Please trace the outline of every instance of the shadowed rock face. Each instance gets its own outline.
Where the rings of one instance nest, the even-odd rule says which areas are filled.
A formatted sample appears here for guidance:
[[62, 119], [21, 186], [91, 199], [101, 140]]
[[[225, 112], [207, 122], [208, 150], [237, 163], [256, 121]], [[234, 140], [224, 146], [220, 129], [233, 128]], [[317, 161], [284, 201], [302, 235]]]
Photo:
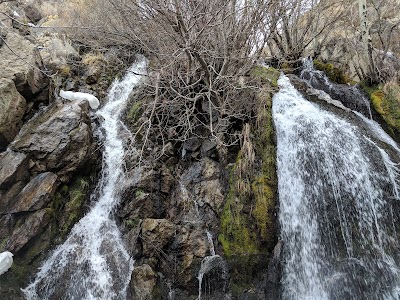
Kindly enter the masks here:
[[4, 150], [17, 134], [22, 125], [22, 119], [24, 115], [26, 107], [26, 102], [24, 98], [18, 92], [12, 79], [0, 78], [0, 145], [0, 151]]

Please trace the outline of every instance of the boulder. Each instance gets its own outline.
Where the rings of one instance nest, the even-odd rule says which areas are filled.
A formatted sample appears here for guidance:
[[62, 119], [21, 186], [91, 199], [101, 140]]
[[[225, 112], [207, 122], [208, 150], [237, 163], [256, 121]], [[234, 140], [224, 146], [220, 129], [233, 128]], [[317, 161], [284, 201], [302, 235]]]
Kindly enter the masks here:
[[9, 209], [8, 213], [30, 212], [38, 210], [47, 206], [53, 198], [55, 191], [57, 187], [57, 175], [51, 172], [47, 172], [38, 175], [31, 180], [16, 197], [13, 204]]
[[0, 190], [5, 190], [12, 186], [16, 182], [27, 179], [29, 177], [28, 168], [28, 159], [25, 154], [16, 152], [10, 150], [0, 155]]
[[35, 94], [39, 93], [41, 90], [49, 84], [49, 78], [41, 71], [44, 67], [40, 54], [35, 45], [25, 38], [14, 32], [9, 32], [6, 37], [7, 47], [1, 47], [0, 50], [0, 71], [1, 69], [0, 78], [7, 78], [13, 80], [18, 91], [20, 93], [28, 100], [33, 99]]
[[44, 209], [37, 211], [29, 216], [21, 226], [14, 229], [6, 247], [6, 249], [14, 253], [16, 253], [20, 250], [30, 241], [35, 237], [45, 230], [51, 219], [51, 211], [47, 209]]
[[41, 20], [42, 18], [42, 16], [40, 12], [36, 6], [31, 4], [26, 4], [23, 9], [27, 18], [31, 23], [35, 23]]
[[175, 232], [174, 224], [168, 220], [164, 219], [144, 219], [142, 225], [142, 236], [143, 250], [143, 254], [149, 257], [157, 255], [157, 252], [162, 250], [164, 246], [168, 244], [172, 238]]
[[10, 142], [11, 142], [18, 132], [22, 125], [22, 119], [24, 115], [26, 108], [26, 102], [24, 98], [17, 90], [14, 83], [11, 79], [0, 78], [0, 151], [5, 149]]
[[149, 265], [144, 264], [135, 268], [132, 273], [131, 286], [133, 290], [134, 299], [149, 300], [153, 299], [152, 295], [154, 289], [157, 282], [157, 278], [155, 273]]
[[31, 170], [37, 173], [45, 171], [51, 171], [55, 173], [59, 176], [61, 181], [68, 181], [68, 176], [85, 163], [90, 157], [92, 153], [92, 143], [93, 139], [91, 129], [90, 120], [88, 116], [88, 103], [84, 101], [82, 102], [70, 102], [66, 104], [59, 102], [54, 102], [39, 114], [24, 125], [19, 134], [13, 143], [10, 147], [14, 150], [28, 154], [33, 161]]
[[64, 36], [57, 34], [40, 34], [37, 38], [37, 43], [41, 45], [40, 52], [44, 65], [55, 73], [66, 76], [70, 74], [71, 68], [68, 64], [69, 61], [77, 61], [81, 60], [81, 58], [77, 51], [71, 46], [71, 41]]

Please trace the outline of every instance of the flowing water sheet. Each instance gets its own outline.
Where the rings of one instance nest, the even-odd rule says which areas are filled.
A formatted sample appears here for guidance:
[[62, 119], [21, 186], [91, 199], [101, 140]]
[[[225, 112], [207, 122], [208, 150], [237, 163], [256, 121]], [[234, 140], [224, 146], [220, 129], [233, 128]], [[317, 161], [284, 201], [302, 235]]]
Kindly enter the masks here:
[[398, 168], [395, 162], [399, 162], [398, 152], [393, 150], [395, 143], [387, 136], [377, 139], [377, 130], [370, 132], [353, 120], [361, 120], [351, 112], [345, 112], [340, 116], [306, 100], [291, 84], [288, 78], [282, 75], [279, 80], [280, 92], [275, 95], [273, 101], [273, 116], [277, 133], [277, 153], [278, 183], [280, 207], [279, 218], [284, 249], [284, 262], [282, 286], [283, 300], [336, 300], [351, 299], [358, 300], [399, 299], [400, 284], [399, 225]]
[[100, 196], [89, 211], [73, 228], [65, 243], [59, 246], [41, 268], [32, 283], [22, 291], [28, 300], [62, 299], [75, 300], [90, 299], [125, 299], [128, 285], [133, 267], [133, 261], [125, 249], [117, 226], [112, 216], [113, 211], [119, 202], [118, 186], [124, 181], [124, 173], [123, 164], [124, 152], [123, 141], [119, 138], [120, 116], [125, 107], [130, 94], [134, 87], [139, 84], [141, 76], [137, 75], [145, 73], [146, 63], [145, 59], [141, 59], [130, 68], [124, 78], [113, 83], [108, 96], [108, 102], [96, 113], [103, 118], [101, 126], [105, 133], [102, 176], [98, 187]]

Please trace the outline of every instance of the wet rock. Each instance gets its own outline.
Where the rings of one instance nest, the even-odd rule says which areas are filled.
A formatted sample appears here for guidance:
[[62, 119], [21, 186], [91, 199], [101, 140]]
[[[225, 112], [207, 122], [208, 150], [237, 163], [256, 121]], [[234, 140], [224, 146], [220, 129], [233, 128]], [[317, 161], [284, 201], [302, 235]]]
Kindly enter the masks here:
[[34, 211], [46, 207], [53, 197], [55, 191], [57, 187], [57, 176], [56, 174], [48, 172], [38, 175], [30, 181], [16, 197], [13, 206], [9, 209], [8, 213], [14, 213]]
[[47, 209], [43, 209], [36, 212], [29, 216], [21, 226], [17, 228], [13, 231], [8, 243], [6, 249], [11, 252], [16, 253], [20, 250], [32, 239], [38, 235], [45, 230], [47, 224], [49, 224], [51, 213]]
[[18, 91], [18, 92], [28, 100], [32, 99], [34, 95], [41, 91], [45, 87], [49, 84], [49, 78], [44, 73], [40, 71], [43, 67], [43, 63], [40, 55], [35, 45], [17, 33], [9, 32], [7, 35], [6, 41], [9, 47], [1, 47], [0, 50], [0, 67], [1, 71], [0, 78], [7, 78], [13, 80]]
[[[25, 181], [19, 181], [7, 190], [4, 191], [0, 190], [0, 214], [5, 214], [12, 205], [14, 202], [15, 197], [21, 192], [24, 187], [25, 187], [26, 183]], [[1, 233], [0, 235], [0, 240], [1, 238]]]
[[8, 151], [0, 155], [0, 190], [4, 190], [8, 188], [18, 181], [24, 180], [29, 177], [28, 168], [28, 159], [25, 154], [12, 151]]
[[5, 149], [7, 146], [13, 139], [16, 135], [20, 129], [22, 125], [22, 119], [26, 109], [26, 101], [22, 96], [17, 90], [14, 83], [11, 79], [4, 78], [0, 78], [0, 145], [0, 151]]
[[143, 254], [149, 257], [156, 255], [160, 251], [169, 243], [175, 232], [175, 227], [173, 223], [165, 219], [144, 219], [142, 225], [142, 234]]
[[53, 171], [58, 175], [62, 181], [67, 180], [69, 175], [84, 164], [89, 159], [92, 152], [92, 141], [93, 141], [89, 117], [88, 116], [88, 104], [86, 100], [82, 102], [69, 102], [65, 105], [59, 102], [53, 103], [23, 127], [11, 146], [12, 149], [25, 153], [33, 159], [34, 163], [32, 167], [32, 172]]
[[133, 299], [149, 300], [153, 299], [152, 295], [157, 281], [157, 276], [149, 265], [145, 264], [134, 268], [133, 273], [132, 271], [131, 287], [133, 290]]
[[330, 82], [322, 72], [305, 70], [301, 73], [301, 78], [305, 79], [314, 89], [321, 90], [327, 94], [334, 100], [340, 101], [344, 106], [352, 110], [358, 111], [368, 117], [370, 116], [369, 99], [366, 99], [364, 95], [355, 87], [350, 88], [347, 84], [338, 84]]
[[265, 300], [273, 300], [280, 299], [280, 285], [282, 270], [283, 241], [279, 241], [276, 245], [273, 252], [273, 256], [270, 260], [268, 266], [265, 289]]

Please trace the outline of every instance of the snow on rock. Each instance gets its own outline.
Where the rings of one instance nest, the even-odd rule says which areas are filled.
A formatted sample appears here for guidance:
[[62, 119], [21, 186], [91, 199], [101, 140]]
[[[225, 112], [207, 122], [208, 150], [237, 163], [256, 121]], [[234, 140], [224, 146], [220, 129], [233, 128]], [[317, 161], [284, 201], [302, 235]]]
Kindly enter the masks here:
[[13, 260], [13, 255], [11, 252], [7, 251], [0, 253], [0, 275], [1, 275], [8, 271], [8, 269], [12, 266]]
[[92, 109], [96, 109], [99, 107], [100, 103], [98, 99], [94, 96], [90, 94], [86, 93], [78, 92], [67, 91], [61, 90], [60, 92], [60, 96], [65, 99], [73, 101], [77, 101], [86, 100], [88, 101], [90, 106]]

